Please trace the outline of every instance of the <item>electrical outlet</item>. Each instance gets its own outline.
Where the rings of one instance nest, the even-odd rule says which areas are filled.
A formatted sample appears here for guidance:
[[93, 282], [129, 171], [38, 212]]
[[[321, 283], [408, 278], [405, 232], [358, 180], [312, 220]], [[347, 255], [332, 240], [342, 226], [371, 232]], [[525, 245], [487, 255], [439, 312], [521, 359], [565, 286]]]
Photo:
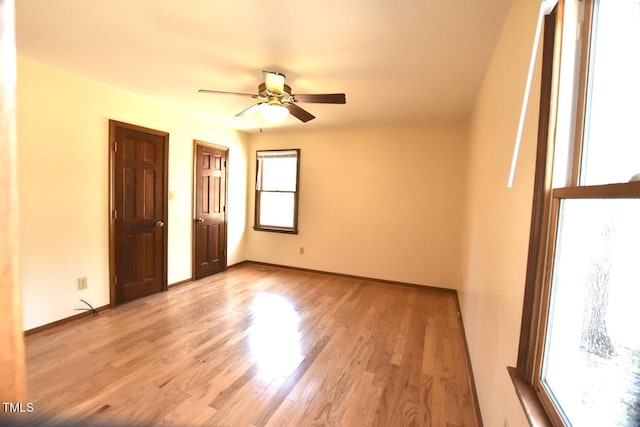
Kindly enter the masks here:
[[88, 279], [85, 277], [83, 277], [78, 279], [78, 289], [80, 290], [87, 289], [88, 287]]
[[300, 255], [304, 255], [304, 247], [300, 247], [299, 249], [299, 253]]

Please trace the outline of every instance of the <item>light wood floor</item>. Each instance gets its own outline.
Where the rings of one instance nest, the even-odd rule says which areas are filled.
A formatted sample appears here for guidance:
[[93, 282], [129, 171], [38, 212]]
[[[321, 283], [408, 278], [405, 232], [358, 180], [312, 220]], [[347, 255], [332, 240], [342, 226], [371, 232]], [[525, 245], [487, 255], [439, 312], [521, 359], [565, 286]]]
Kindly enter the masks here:
[[280, 426], [330, 425], [335, 426], [477, 426], [479, 422], [456, 300], [453, 292], [388, 284], [246, 263], [214, 276], [105, 311], [97, 318], [82, 319], [26, 338], [29, 401], [35, 406], [33, 414], [48, 422], [76, 420], [82, 425], [107, 422], [131, 425]]

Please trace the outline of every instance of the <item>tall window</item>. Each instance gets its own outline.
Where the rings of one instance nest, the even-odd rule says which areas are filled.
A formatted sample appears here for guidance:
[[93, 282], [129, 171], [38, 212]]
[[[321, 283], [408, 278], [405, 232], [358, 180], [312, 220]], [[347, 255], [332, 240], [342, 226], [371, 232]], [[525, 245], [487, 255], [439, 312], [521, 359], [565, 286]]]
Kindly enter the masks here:
[[541, 255], [537, 258], [530, 256], [527, 288], [523, 321], [523, 334], [517, 371], [531, 385], [549, 420], [555, 426], [640, 426], [640, 181], [640, 114], [640, 0], [566, 0], [559, 2], [556, 15], [559, 19], [555, 39], [554, 60], [555, 77], [545, 81], [549, 88], [549, 138], [540, 140], [549, 148], [545, 171], [537, 180], [538, 189], [545, 182], [544, 201], [534, 206], [534, 217], [542, 223], [538, 230], [532, 229], [532, 250]]
[[290, 150], [279, 150], [257, 151], [256, 156], [256, 182], [255, 205], [255, 220], [254, 229], [259, 230], [292, 233], [298, 233], [297, 205], [298, 207], [299, 169], [300, 150], [295, 148]]

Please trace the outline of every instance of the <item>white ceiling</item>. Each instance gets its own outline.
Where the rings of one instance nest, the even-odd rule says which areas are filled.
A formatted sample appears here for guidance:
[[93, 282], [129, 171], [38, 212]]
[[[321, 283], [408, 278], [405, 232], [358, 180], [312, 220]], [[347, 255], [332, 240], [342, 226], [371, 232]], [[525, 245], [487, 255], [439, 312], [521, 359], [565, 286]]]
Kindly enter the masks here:
[[332, 0], [314, 1], [292, 0], [269, 1], [261, 0], [16, 0], [17, 49], [19, 55], [135, 93], [204, 117], [222, 126], [250, 131], [269, 126], [259, 114], [244, 118], [233, 117], [256, 101], [248, 97], [197, 93], [200, 88], [256, 94], [258, 84], [263, 81], [261, 70], [282, 72], [295, 93], [346, 93], [347, 105], [299, 104], [317, 117], [305, 124], [290, 116], [280, 127], [308, 127], [399, 123], [434, 120], [465, 120], [469, 115], [512, 0]]

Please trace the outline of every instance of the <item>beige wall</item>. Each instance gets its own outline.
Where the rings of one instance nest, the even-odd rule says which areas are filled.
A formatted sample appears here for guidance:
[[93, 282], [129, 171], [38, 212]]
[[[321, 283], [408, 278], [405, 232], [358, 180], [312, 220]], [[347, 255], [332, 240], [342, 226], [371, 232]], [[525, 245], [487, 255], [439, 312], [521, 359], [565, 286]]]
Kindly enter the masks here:
[[[232, 264], [245, 259], [243, 242], [246, 205], [246, 134], [215, 127], [209, 123], [98, 83], [79, 78], [21, 58], [18, 63], [17, 111], [18, 157], [21, 232], [20, 237], [21, 271], [24, 300], [24, 327], [29, 329], [76, 314], [73, 308], [82, 307], [81, 297], [96, 307], [109, 304], [108, 252], [108, 120], [112, 119], [169, 132], [169, 189], [176, 197], [169, 202], [168, 232], [169, 236], [168, 269], [168, 284], [191, 278], [192, 170], [193, 138], [230, 147], [228, 212], [229, 220], [228, 263]], [[87, 276], [89, 285], [88, 290], [78, 291], [76, 279]]]
[[[301, 148], [301, 170], [298, 236], [252, 230], [253, 218], [255, 167], [251, 165], [248, 189], [247, 258], [252, 260], [418, 284], [455, 288], [460, 282], [460, 246], [464, 190], [467, 128], [463, 123], [395, 126], [371, 126], [360, 128], [280, 132], [268, 131], [250, 136], [250, 164], [255, 165], [255, 149]], [[304, 255], [299, 254], [299, 247], [305, 247]]]
[[468, 189], [463, 257], [463, 283], [459, 290], [463, 318], [484, 422], [485, 426], [502, 426], [506, 416], [511, 427], [528, 426], [506, 370], [507, 365], [515, 366], [518, 347], [528, 246], [538, 114], [539, 76], [532, 88], [532, 99], [529, 105], [515, 183], [511, 190], [506, 187], [537, 18], [539, 3], [526, 0], [515, 0], [513, 4], [475, 106], [470, 128], [470, 139]]

